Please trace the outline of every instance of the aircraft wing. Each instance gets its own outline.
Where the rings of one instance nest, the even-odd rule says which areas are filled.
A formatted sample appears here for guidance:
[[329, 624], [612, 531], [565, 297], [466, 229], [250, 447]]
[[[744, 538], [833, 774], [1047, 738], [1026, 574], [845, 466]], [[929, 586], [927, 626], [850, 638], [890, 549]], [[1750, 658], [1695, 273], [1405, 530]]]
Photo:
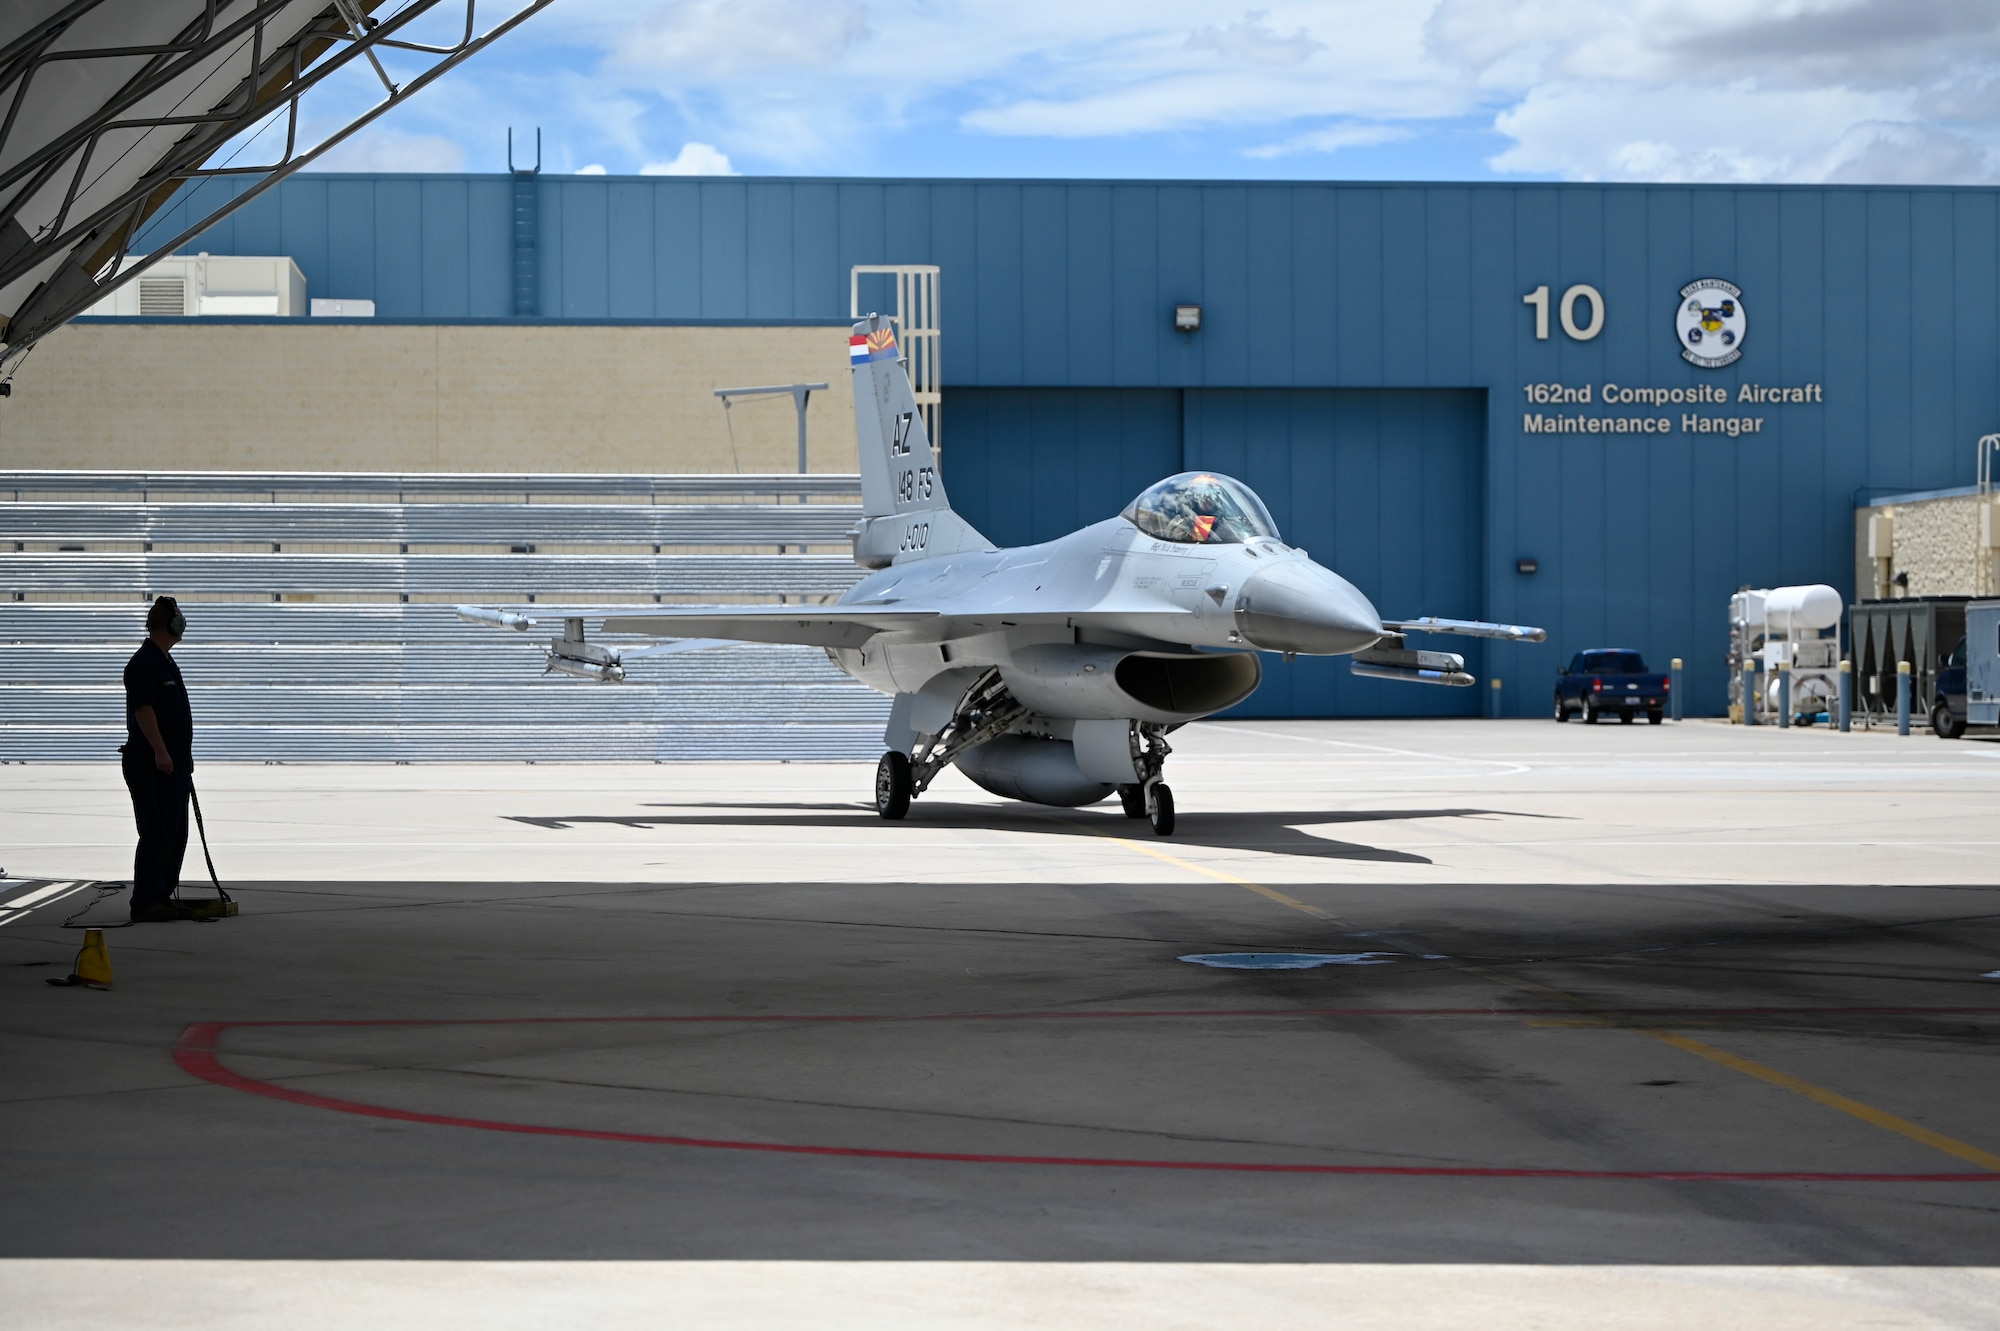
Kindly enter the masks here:
[[833, 647], [858, 647], [880, 632], [917, 629], [940, 618], [936, 611], [867, 607], [771, 605], [722, 608], [663, 608], [638, 615], [620, 615], [604, 619], [602, 632], [614, 636], [627, 634], [682, 639], [704, 639]]
[[655, 648], [638, 648], [621, 655], [653, 655], [754, 642], [829, 647], [857, 647], [879, 632], [919, 628], [941, 619], [936, 611], [879, 607], [775, 605], [720, 607], [699, 606], [647, 608], [642, 614], [630, 605], [599, 608], [537, 607], [538, 615], [468, 605], [455, 607], [460, 618], [523, 632], [542, 624], [559, 625], [566, 620], [601, 620], [603, 633], [612, 636], [631, 635], [683, 640]]

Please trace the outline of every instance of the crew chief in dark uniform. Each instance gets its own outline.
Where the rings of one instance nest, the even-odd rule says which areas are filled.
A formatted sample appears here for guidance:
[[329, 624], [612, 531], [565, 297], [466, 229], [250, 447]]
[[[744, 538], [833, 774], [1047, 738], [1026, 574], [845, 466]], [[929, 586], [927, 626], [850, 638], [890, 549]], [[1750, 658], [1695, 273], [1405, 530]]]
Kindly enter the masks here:
[[146, 620], [148, 636], [123, 669], [128, 740], [121, 750], [123, 776], [132, 798], [138, 834], [132, 886], [131, 917], [134, 922], [159, 922], [183, 918], [174, 901], [188, 838], [192, 759], [192, 715], [182, 675], [170, 654], [185, 634], [186, 620], [173, 598], [161, 596], [150, 605]]

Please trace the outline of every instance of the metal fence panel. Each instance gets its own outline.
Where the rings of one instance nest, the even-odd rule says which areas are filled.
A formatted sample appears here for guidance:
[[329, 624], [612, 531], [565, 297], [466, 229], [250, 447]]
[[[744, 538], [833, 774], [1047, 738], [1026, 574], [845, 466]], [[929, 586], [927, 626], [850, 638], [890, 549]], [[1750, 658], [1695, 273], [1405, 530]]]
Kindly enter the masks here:
[[[0, 760], [109, 761], [124, 736], [121, 667], [143, 637], [144, 595], [161, 591], [186, 598], [191, 634], [177, 651], [197, 718], [197, 759], [261, 761], [666, 761], [709, 758], [866, 759], [878, 754], [889, 701], [844, 676], [819, 649], [753, 645], [632, 660], [626, 683], [610, 687], [542, 673], [541, 643], [559, 624], [519, 636], [458, 620], [449, 603], [338, 603], [342, 596], [440, 596], [491, 603], [550, 597], [573, 605], [615, 595], [693, 601], [833, 599], [859, 576], [848, 558], [797, 554], [326, 554], [279, 551], [117, 553], [0, 549], [0, 586], [20, 599], [0, 600]], [[810, 480], [815, 498], [852, 493], [854, 478], [414, 477], [0, 472], [0, 541], [337, 542], [475, 544], [519, 533], [529, 544], [800, 544], [844, 538], [852, 505], [660, 502], [750, 495], [775, 481]], [[323, 491], [449, 496], [520, 482], [524, 493], [628, 497], [623, 503], [326, 502]], [[190, 494], [303, 494], [296, 502], [5, 501], [6, 494], [164, 492], [170, 482]], [[61, 600], [62, 595], [125, 593], [125, 602]], [[317, 599], [203, 601], [203, 596], [244, 595]]]

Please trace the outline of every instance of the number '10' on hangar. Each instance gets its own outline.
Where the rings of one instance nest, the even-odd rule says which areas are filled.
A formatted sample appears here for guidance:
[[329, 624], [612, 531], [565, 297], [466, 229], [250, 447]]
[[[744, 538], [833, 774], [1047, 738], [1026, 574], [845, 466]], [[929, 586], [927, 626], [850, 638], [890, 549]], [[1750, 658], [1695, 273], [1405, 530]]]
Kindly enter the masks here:
[[[621, 679], [624, 656], [756, 642], [819, 646], [849, 675], [894, 699], [873, 792], [882, 817], [899, 820], [947, 764], [993, 794], [1048, 805], [1081, 807], [1117, 794], [1128, 817], [1147, 818], [1160, 836], [1174, 830], [1174, 797], [1164, 778], [1171, 730], [1242, 703], [1262, 682], [1261, 654], [1348, 655], [1357, 674], [1445, 686], [1474, 684], [1460, 655], [1408, 648], [1411, 631], [1541, 642], [1539, 628], [1434, 618], [1384, 620], [1361, 590], [1284, 542], [1263, 502], [1245, 485], [1219, 473], [1183, 473], [1155, 482], [1121, 513], [1044, 544], [998, 549], [952, 510], [888, 318], [872, 315], [853, 326], [850, 348], [864, 515], [853, 534], [855, 560], [870, 572], [831, 605], [662, 608], [637, 616], [613, 611], [561, 612], [566, 632], [547, 649], [551, 669], [609, 681]], [[584, 639], [584, 621], [596, 618], [606, 635], [672, 639], [659, 646], [622, 652]], [[537, 620], [515, 611], [460, 606], [462, 616], [523, 631]]]

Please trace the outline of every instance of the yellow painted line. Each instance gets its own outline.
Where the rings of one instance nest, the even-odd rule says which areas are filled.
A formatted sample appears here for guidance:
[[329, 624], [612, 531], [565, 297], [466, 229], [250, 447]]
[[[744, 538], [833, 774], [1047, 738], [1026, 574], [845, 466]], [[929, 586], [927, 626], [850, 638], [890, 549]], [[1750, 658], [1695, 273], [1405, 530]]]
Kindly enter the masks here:
[[[1632, 1030], [1878, 1127], [1988, 1170], [2000, 1172], [1999, 1156], [1817, 1085], [1670, 1030], [1640, 1026], [1619, 1019], [1615, 1012], [1600, 1017], [1530, 1021], [1528, 1025], [1598, 1025], [1600, 1021]], [[1244, 888], [1276, 903], [1325, 921], [1346, 926], [1338, 918], [1310, 904], [1236, 874], [1192, 862], [1137, 841], [1092, 830], [1093, 834], [1181, 869]], [[1586, 1012], [1596, 1005], [1576, 995], [1528, 979], [1501, 974], [1476, 964], [1459, 963], [1460, 968], [1496, 983], [1550, 997]]]
[[1105, 839], [1184, 870], [1244, 888], [1278, 904], [1327, 922], [1345, 925], [1338, 918], [1319, 908], [1282, 892], [1231, 873], [1195, 863], [1134, 840], [1105, 833], [1094, 833]]
[[1988, 1152], [1791, 1075], [1741, 1057], [1673, 1031], [1635, 1028], [1652, 1038], [1843, 1113], [1857, 1119], [1991, 1171], [2000, 1172], [2000, 1155]]

